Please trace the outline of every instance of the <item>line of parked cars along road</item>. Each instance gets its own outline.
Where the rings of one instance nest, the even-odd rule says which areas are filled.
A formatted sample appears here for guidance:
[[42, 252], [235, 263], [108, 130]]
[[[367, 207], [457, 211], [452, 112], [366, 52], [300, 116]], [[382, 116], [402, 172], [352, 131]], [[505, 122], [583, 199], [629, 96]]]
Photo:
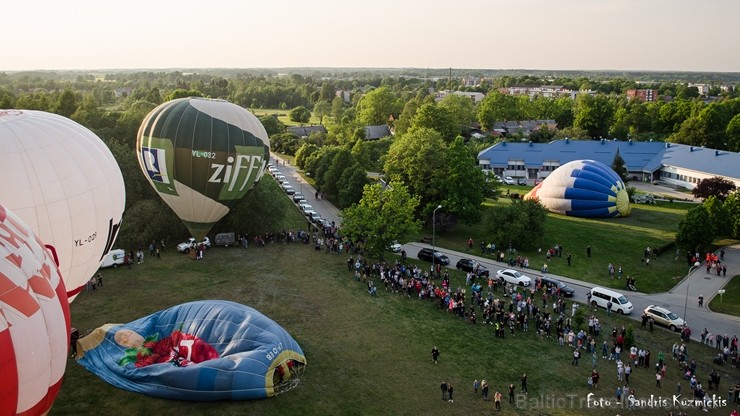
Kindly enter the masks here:
[[296, 192], [285, 176], [276, 167], [270, 163], [267, 166], [268, 170], [281, 187], [297, 206], [299, 210], [303, 213], [310, 222], [320, 227], [325, 227], [332, 224], [327, 220], [322, 218], [306, 200], [304, 194], [301, 192]]
[[[590, 300], [591, 306], [605, 309], [609, 308], [616, 313], [626, 315], [633, 311], [633, 305], [624, 295], [613, 290], [601, 287], [595, 287], [590, 290]], [[684, 320], [666, 308], [654, 305], [650, 305], [644, 310], [645, 316], [653, 318], [655, 324], [662, 325], [673, 331], [678, 331], [685, 325]], [[502, 269], [496, 271], [495, 277], [498, 281], [522, 287], [531, 287], [534, 280], [514, 269]], [[476, 260], [462, 257], [456, 264], [456, 270], [475, 273], [477, 277], [486, 279], [490, 278], [490, 270]], [[428, 248], [422, 248], [418, 254], [418, 259], [446, 266], [450, 266], [450, 259], [439, 251]], [[540, 279], [545, 285], [559, 287], [561, 295], [567, 297], [574, 297], [575, 290], [558, 279], [543, 275]], [[401, 250], [400, 244], [394, 242], [396, 247], [390, 250], [396, 252]]]

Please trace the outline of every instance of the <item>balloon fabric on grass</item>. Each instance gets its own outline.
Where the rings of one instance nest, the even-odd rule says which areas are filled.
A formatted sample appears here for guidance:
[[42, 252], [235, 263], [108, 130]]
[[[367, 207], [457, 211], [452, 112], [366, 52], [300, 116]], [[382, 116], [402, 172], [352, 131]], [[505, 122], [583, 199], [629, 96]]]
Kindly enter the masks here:
[[210, 300], [186, 303], [163, 310], [129, 323], [104, 325], [78, 341], [78, 363], [110, 384], [119, 388], [160, 398], [199, 401], [259, 399], [273, 396], [289, 390], [297, 385], [307, 360], [297, 342], [278, 324], [254, 309], [234, 302]]
[[592, 160], [575, 160], [557, 168], [545, 179], [524, 196], [524, 199], [538, 199], [542, 205], [552, 212], [570, 216], [591, 218], [627, 216], [632, 212], [625, 184], [615, 172], [608, 166], [600, 162]]

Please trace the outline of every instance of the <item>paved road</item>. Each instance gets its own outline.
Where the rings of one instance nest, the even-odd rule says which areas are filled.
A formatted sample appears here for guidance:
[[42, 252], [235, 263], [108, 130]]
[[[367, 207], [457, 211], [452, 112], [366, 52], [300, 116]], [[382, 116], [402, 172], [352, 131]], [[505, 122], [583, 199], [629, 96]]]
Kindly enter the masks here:
[[[717, 293], [729, 281], [730, 277], [719, 277], [706, 273], [704, 267], [693, 268], [691, 273], [683, 279], [669, 292], [648, 294], [638, 292], [622, 291], [634, 305], [634, 312], [629, 316], [639, 322], [643, 310], [650, 304], [663, 306], [684, 317], [693, 331], [692, 338], [699, 339], [702, 329], [706, 327], [713, 334], [727, 334], [731, 336], [740, 333], [740, 317], [711, 312], [706, 306]], [[291, 184], [295, 190], [303, 193], [306, 199], [322, 217], [340, 224], [339, 210], [326, 200], [316, 198], [315, 190], [298, 174], [297, 169], [273, 154], [272, 161]], [[493, 274], [499, 269], [508, 268], [505, 264], [487, 258], [435, 247], [449, 257], [451, 261], [450, 268], [454, 268], [457, 261], [461, 258], [472, 258], [489, 268]], [[548, 273], [548, 276], [561, 280], [576, 290], [573, 300], [582, 303], [587, 303], [586, 295], [594, 285], [568, 277]], [[724, 263], [727, 267], [730, 275], [740, 274], [740, 244], [725, 247]], [[416, 258], [418, 251], [424, 247], [432, 247], [428, 244], [412, 242], [402, 246], [409, 257]], [[541, 276], [539, 271], [532, 269], [518, 269], [533, 278]], [[701, 293], [704, 297], [704, 308], [698, 308], [697, 299]], [[654, 185], [640, 183], [641, 187], [650, 187]], [[665, 188], [655, 192], [664, 194]], [[687, 266], [686, 273], [690, 272]]]
[[271, 154], [271, 161], [286, 178], [287, 180], [296, 191], [303, 193], [305, 199], [322, 218], [333, 221], [337, 224], [340, 224], [339, 210], [327, 200], [316, 198], [316, 189], [309, 185], [297, 171], [299, 170], [274, 154]]
[[[740, 244], [725, 247], [725, 258], [723, 264], [727, 265], [730, 275], [723, 277], [707, 274], [704, 267], [692, 267], [692, 273], [683, 279], [669, 292], [649, 294], [624, 290], [620, 291], [632, 302], [634, 309], [630, 317], [640, 322], [642, 311], [650, 304], [666, 307], [680, 316], [684, 316], [692, 330], [692, 339], [699, 340], [702, 329], [706, 327], [712, 334], [740, 335], [740, 317], [712, 312], [705, 306], [729, 280], [731, 275], [740, 274]], [[506, 264], [494, 261], [488, 258], [435, 247], [450, 258], [450, 268], [454, 268], [459, 258], [472, 258], [484, 265], [493, 273], [500, 269], [509, 268]], [[595, 285], [565, 276], [550, 273], [546, 275], [560, 280], [572, 287], [576, 292], [572, 300], [581, 303], [587, 303], [586, 295]], [[412, 242], [402, 246], [409, 258], [416, 258], [419, 249], [432, 246], [424, 243]], [[542, 273], [533, 269], [524, 269], [513, 267], [532, 278], [541, 277]], [[697, 299], [701, 293], [704, 297], [704, 307], [699, 309]]]

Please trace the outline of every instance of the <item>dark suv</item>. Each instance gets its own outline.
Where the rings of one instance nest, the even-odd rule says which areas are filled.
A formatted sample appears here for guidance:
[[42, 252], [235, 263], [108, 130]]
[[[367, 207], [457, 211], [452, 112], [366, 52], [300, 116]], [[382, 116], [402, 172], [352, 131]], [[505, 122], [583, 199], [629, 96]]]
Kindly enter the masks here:
[[457, 262], [456, 267], [459, 270], [467, 272], [473, 272], [475, 271], [478, 277], [489, 277], [490, 272], [487, 268], [476, 261], [472, 259], [463, 258]]
[[574, 294], [574, 289], [568, 286], [560, 280], [545, 276], [541, 278], [543, 285], [554, 286], [557, 288], [560, 288], [560, 292], [562, 296], [568, 297], [572, 297]]
[[448, 257], [440, 252], [429, 248], [424, 248], [419, 251], [418, 256], [419, 259], [444, 265], [449, 265], [450, 261]]

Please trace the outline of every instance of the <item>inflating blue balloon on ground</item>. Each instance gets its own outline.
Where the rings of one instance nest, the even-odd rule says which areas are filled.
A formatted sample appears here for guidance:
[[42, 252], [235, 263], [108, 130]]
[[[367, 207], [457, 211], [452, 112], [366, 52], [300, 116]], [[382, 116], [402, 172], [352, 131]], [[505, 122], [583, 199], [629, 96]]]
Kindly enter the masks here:
[[306, 362], [305, 356], [296, 341], [278, 324], [254, 309], [234, 302], [210, 300], [186, 303], [160, 311], [126, 324], [108, 324], [98, 328], [79, 340], [77, 362], [110, 384], [126, 390], [160, 398], [199, 401], [259, 399], [274, 396], [296, 386]]
[[592, 218], [599, 217], [605, 217], [628, 216], [631, 211], [628, 194], [624, 183], [618, 175], [608, 166], [600, 162], [592, 160], [575, 160], [557, 168], [544, 180], [523, 197], [526, 199], [538, 199], [543, 206], [552, 212], [571, 216]]

